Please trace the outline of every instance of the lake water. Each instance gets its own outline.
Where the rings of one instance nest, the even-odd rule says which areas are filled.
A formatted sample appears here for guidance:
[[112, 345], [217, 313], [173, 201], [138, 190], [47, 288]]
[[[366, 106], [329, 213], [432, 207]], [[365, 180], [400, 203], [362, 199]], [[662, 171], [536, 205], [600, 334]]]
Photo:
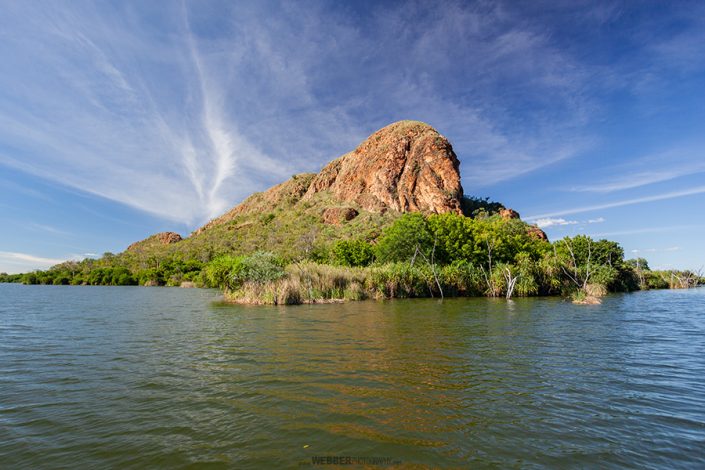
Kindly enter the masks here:
[[644, 292], [607, 297], [601, 306], [575, 306], [560, 299], [521, 299], [511, 302], [490, 299], [412, 300], [287, 307], [245, 307], [219, 304], [217, 291], [169, 288], [28, 286], [0, 284], [0, 467], [5, 468], [134, 468], [153, 467], [294, 468], [334, 456], [401, 462], [399, 468], [498, 467], [705, 468], [705, 289]]

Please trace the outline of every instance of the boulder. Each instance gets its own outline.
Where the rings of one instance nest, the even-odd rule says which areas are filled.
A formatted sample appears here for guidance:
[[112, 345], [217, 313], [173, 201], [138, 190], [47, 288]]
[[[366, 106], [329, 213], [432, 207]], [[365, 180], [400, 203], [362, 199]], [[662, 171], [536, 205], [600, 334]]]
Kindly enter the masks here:
[[322, 220], [325, 224], [334, 225], [339, 225], [347, 221], [354, 219], [359, 214], [357, 210], [353, 208], [349, 207], [335, 207], [331, 208], [324, 209], [322, 216]]

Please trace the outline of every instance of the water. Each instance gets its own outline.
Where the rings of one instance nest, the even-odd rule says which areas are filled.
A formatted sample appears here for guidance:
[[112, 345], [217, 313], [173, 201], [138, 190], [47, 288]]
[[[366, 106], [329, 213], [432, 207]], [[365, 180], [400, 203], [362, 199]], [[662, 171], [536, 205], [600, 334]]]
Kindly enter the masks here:
[[0, 285], [0, 465], [4, 468], [132, 468], [155, 467], [290, 468], [312, 463], [312, 457], [341, 456], [390, 459], [402, 468], [523, 467], [696, 468], [705, 466], [705, 290], [657, 291], [607, 297], [602, 306], [575, 306], [557, 299], [520, 299], [513, 302], [483, 299], [417, 300], [288, 307], [247, 307], [218, 304], [216, 291], [171, 288], [38, 286]]

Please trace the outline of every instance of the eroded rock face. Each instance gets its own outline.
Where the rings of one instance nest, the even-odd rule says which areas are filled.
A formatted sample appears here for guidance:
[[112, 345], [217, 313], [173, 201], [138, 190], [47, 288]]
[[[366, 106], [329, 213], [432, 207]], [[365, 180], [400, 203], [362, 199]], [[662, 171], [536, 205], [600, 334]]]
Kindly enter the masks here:
[[345, 222], [353, 219], [359, 214], [357, 210], [353, 208], [347, 207], [335, 207], [331, 208], [328, 208], [323, 211], [322, 217], [322, 221], [327, 224], [332, 225], [339, 225]]
[[506, 220], [515, 219], [519, 219], [520, 217], [519, 213], [512, 209], [509, 208], [499, 209], [499, 214], [502, 218]]
[[182, 240], [182, 237], [178, 233], [172, 232], [163, 232], [155, 235], [156, 240], [160, 243], [165, 245], [178, 242]]
[[434, 129], [428, 125], [417, 121], [400, 121], [375, 132], [355, 150], [330, 163], [316, 176], [302, 199], [305, 200], [322, 191], [329, 191], [337, 200], [353, 202], [364, 209], [375, 212], [383, 212], [390, 209], [401, 212], [418, 211], [428, 213], [462, 213], [460, 202], [463, 192], [460, 180], [459, 163], [450, 143]]
[[134, 243], [130, 245], [127, 249], [127, 251], [136, 251], [140, 249], [159, 244], [160, 245], [166, 245], [179, 242], [183, 239], [178, 233], [172, 232], [162, 232], [151, 236], [143, 240]]
[[541, 240], [548, 241], [548, 238], [545, 232], [540, 228], [536, 226], [528, 226], [527, 229], [527, 233], [532, 237], [536, 239]]

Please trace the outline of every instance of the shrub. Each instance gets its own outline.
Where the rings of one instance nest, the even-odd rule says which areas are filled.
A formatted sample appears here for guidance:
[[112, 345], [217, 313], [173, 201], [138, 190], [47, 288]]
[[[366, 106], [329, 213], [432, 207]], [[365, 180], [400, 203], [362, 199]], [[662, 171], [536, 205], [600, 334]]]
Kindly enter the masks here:
[[354, 240], [342, 240], [335, 243], [331, 250], [331, 257], [333, 264], [353, 267], [370, 265], [374, 259], [374, 252], [371, 244], [368, 241], [352, 239]]
[[368, 289], [373, 291], [379, 296], [390, 298], [421, 297], [439, 295], [430, 266], [424, 265], [416, 265], [412, 266], [408, 263], [404, 263], [398, 262], [370, 268], [370, 275]]
[[515, 268], [517, 275], [517, 281], [515, 289], [516, 295], [521, 296], [537, 295], [539, 291], [539, 269], [536, 262], [531, 259], [528, 253], [519, 253], [516, 257], [516, 263]]
[[230, 288], [236, 288], [246, 282], [257, 284], [262, 284], [282, 278], [285, 273], [283, 266], [283, 262], [272, 253], [259, 251], [249, 256], [240, 257], [237, 263], [234, 263], [227, 279]]
[[399, 218], [383, 232], [375, 247], [376, 257], [382, 263], [405, 261], [409, 261], [415, 254], [417, 247], [429, 256], [434, 244], [434, 237], [430, 229], [426, 218], [421, 213], [407, 213]]
[[230, 273], [238, 268], [242, 261], [242, 257], [224, 256], [220, 256], [210, 261], [205, 267], [202, 272], [202, 279], [205, 286], [224, 289], [228, 286]]
[[456, 261], [449, 265], [444, 266], [440, 269], [439, 276], [445, 294], [451, 296], [467, 296], [482, 295], [486, 287], [485, 281], [481, 270], [471, 263], [463, 260]]

